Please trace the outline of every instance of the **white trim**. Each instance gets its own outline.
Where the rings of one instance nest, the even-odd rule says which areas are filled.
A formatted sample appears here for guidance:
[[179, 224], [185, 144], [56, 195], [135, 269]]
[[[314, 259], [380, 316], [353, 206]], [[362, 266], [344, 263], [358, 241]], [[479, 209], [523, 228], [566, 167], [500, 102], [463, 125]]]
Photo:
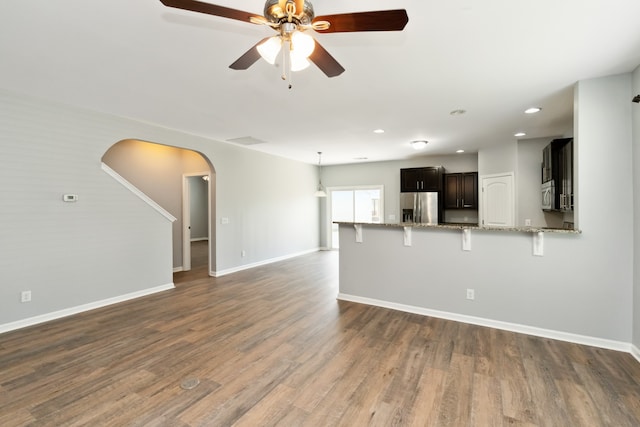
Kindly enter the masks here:
[[173, 273], [181, 272], [184, 271], [183, 267], [181, 266], [177, 267], [174, 267], [173, 269]]
[[173, 222], [178, 219], [172, 215], [140, 190], [111, 168], [103, 162], [102, 162], [101, 166], [104, 171], [150, 206], [170, 221]]
[[183, 271], [191, 270], [190, 231], [190, 190], [188, 178], [189, 174], [182, 174], [182, 228], [181, 232], [182, 238], [182, 265]]
[[172, 282], [167, 284], [158, 286], [118, 296], [57, 311], [5, 324], [0, 325], [0, 333], [3, 333], [54, 320], [114, 304], [176, 288]]
[[631, 345], [631, 350], [630, 352], [633, 357], [639, 362], [640, 362], [640, 350], [637, 346], [633, 345]]
[[300, 252], [273, 258], [261, 261], [255, 263], [247, 264], [219, 271], [210, 271], [209, 275], [213, 277], [219, 277], [233, 273], [277, 262], [285, 260], [312, 253], [318, 252], [321, 249], [317, 248], [304, 251]]
[[519, 333], [597, 347], [631, 353], [640, 363], [640, 354], [635, 347], [635, 355], [631, 344], [622, 342], [546, 329], [488, 319], [429, 309], [346, 294], [340, 292], [336, 299], [386, 308], [410, 313], [433, 317], [504, 330]]
[[191, 242], [203, 241], [207, 241], [210, 239], [207, 237], [202, 237], [198, 238], [191, 238], [190, 241]]
[[[182, 250], [183, 262], [182, 271], [186, 271], [191, 270], [191, 250], [190, 246], [191, 242], [198, 240], [211, 240], [211, 182], [211, 173], [208, 171], [204, 172], [183, 173], [182, 177]], [[205, 176], [209, 178], [206, 180], [207, 188], [207, 237], [205, 238], [192, 239], [191, 234], [190, 195], [189, 177], [203, 177]], [[211, 247], [209, 247], [208, 254], [208, 264], [210, 263], [211, 255]]]

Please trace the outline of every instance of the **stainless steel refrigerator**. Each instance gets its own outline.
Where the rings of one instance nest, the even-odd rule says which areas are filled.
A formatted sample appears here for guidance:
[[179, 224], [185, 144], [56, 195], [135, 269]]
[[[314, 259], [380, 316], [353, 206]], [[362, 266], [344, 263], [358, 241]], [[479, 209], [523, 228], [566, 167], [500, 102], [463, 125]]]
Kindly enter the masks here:
[[433, 224], [438, 224], [438, 192], [414, 192], [412, 193], [400, 193], [400, 211], [402, 215], [402, 222], [410, 223]]

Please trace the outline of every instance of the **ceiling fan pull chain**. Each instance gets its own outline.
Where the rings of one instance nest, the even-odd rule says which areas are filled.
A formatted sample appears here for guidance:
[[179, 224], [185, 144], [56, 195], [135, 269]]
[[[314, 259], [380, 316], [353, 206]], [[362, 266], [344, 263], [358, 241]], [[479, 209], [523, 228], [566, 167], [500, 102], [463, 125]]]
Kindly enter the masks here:
[[[292, 89], [293, 77], [294, 72], [289, 71], [289, 76], [288, 81], [289, 79], [288, 89], [290, 90]], [[291, 65], [291, 62], [289, 62], [289, 65]]]
[[286, 54], [286, 49], [283, 48], [282, 51], [282, 62], [283, 68], [281, 78], [283, 80], [287, 80], [287, 70], [288, 68]]
[[288, 79], [289, 83], [288, 85], [288, 89], [291, 89], [292, 87], [293, 72], [292, 71], [291, 50], [292, 46], [290, 40], [289, 42], [289, 49], [287, 49], [288, 53], [287, 70]]

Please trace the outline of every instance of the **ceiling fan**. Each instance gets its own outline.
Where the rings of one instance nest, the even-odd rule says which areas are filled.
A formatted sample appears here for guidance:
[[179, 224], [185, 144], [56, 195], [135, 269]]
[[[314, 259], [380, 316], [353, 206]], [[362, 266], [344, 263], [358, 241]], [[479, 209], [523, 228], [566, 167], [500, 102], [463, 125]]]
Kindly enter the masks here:
[[233, 70], [246, 70], [261, 57], [273, 64], [282, 46], [287, 44], [289, 53], [290, 70], [295, 71], [305, 68], [309, 65], [308, 59], [329, 77], [339, 76], [345, 70], [315, 39], [304, 32], [311, 29], [319, 33], [377, 31], [402, 31], [409, 20], [405, 9], [335, 14], [315, 17], [312, 2], [305, 0], [266, 0], [264, 8], [264, 16], [194, 0], [159, 0], [166, 6], [228, 18], [260, 25], [267, 25], [277, 31], [278, 35], [262, 39], [230, 65]]

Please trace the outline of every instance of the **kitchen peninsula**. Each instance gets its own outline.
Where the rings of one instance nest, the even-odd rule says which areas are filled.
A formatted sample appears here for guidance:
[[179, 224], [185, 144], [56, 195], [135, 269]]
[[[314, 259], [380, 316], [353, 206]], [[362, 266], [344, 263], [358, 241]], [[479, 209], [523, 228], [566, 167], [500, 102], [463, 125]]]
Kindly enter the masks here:
[[362, 225], [377, 227], [404, 228], [410, 227], [413, 228], [438, 229], [461, 230], [497, 231], [504, 232], [512, 232], [535, 233], [541, 232], [548, 233], [581, 234], [580, 230], [565, 228], [537, 227], [530, 226], [512, 227], [500, 227], [480, 226], [477, 224], [450, 223], [434, 224], [427, 224], [406, 222], [396, 223], [368, 223], [346, 222], [335, 222], [336, 224], [343, 225], [364, 226]]
[[[590, 338], [581, 339], [578, 335], [562, 333], [556, 325], [566, 316], [566, 306], [558, 296], [568, 291], [549, 284], [565, 281], [570, 289], [581, 277], [580, 266], [570, 254], [579, 249], [583, 236], [580, 230], [535, 228], [530, 227], [494, 228], [460, 225], [433, 225], [406, 223], [372, 224], [339, 222], [340, 251], [339, 290], [338, 299], [374, 305], [414, 313], [577, 342], [595, 342]], [[535, 272], [523, 275], [522, 271]]]

